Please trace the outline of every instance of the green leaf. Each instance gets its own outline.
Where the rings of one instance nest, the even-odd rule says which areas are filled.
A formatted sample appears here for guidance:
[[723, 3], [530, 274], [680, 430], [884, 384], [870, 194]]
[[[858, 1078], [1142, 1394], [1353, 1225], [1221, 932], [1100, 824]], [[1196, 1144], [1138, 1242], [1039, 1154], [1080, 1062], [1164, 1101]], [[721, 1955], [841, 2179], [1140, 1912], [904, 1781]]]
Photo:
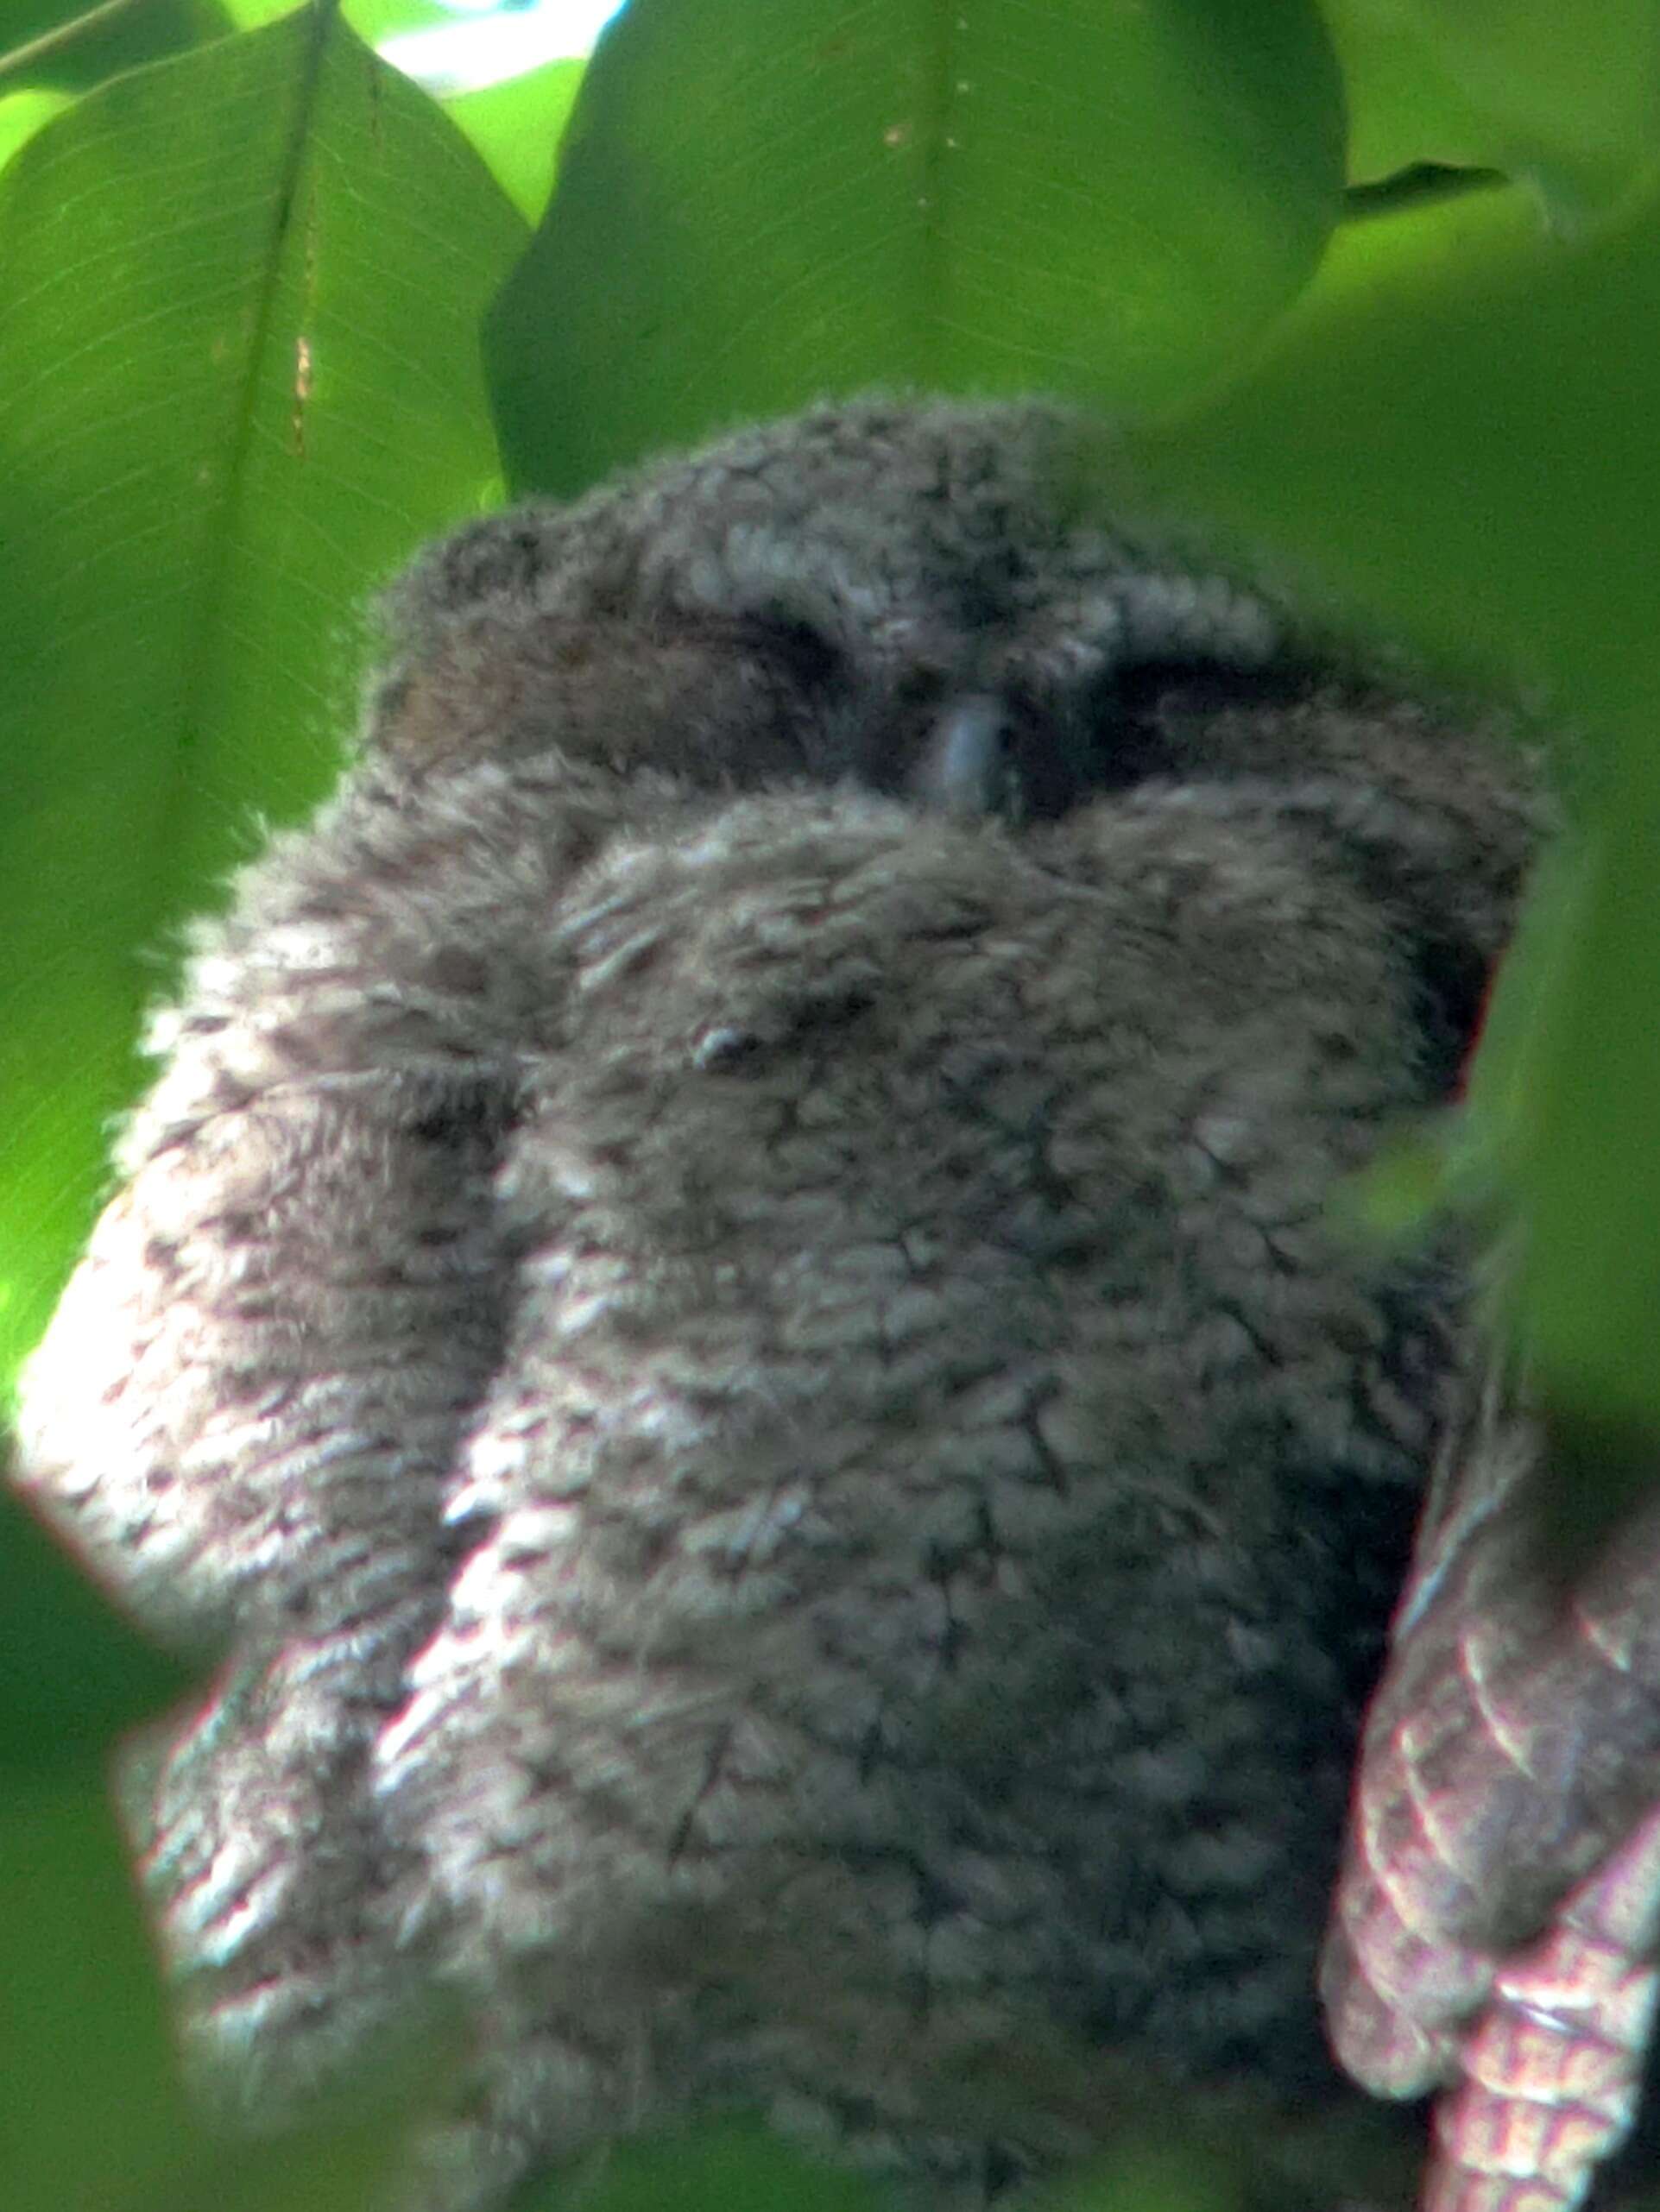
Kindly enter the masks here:
[[160, 1979], [116, 1825], [100, 1790], [70, 1787], [9, 1791], [0, 1829], [0, 2058], [6, 2090], [0, 2113], [0, 2199], [9, 2212], [352, 2212], [393, 2201], [413, 2115], [437, 2106], [458, 2064], [454, 2035], [424, 2020], [349, 2091], [321, 2101], [305, 2124], [235, 2144], [216, 2140], [187, 2108]]
[[198, 2147], [184, 2105], [153, 1960], [111, 1812], [94, 1787], [9, 1787], [0, 1831], [0, 2071], [6, 2086], [0, 2122], [0, 2198], [11, 2212], [113, 2212], [121, 2205], [178, 2202], [157, 2185]]
[[[8, 91], [40, 85], [69, 91], [83, 89], [130, 69], [224, 35], [230, 19], [216, 0], [128, 0], [127, 5], [112, 9], [97, 4], [63, 6], [60, 0], [0, 0], [0, 85]], [[41, 43], [33, 57], [18, 50]]]
[[1660, 570], [1660, 447], [1652, 432], [1653, 362], [1660, 350], [1660, 200], [1648, 199], [1619, 227], [1570, 250], [1542, 237], [1522, 197], [1510, 192], [1347, 230], [1272, 356], [1215, 407], [1134, 444], [1146, 475], [1191, 510], [1220, 514], [1308, 595], [1420, 643], [1436, 660], [1513, 685], [1548, 707], [1563, 732], [1585, 830], [1571, 882], [1528, 936], [1528, 960], [1502, 995], [1505, 1033], [1522, 1038], [1504, 1114], [1489, 1123], [1493, 1173], [1520, 1209], [1520, 1314], [1546, 1392], [1561, 1405], [1652, 1427], [1660, 1423], [1660, 1061], [1653, 1043], [1660, 941], [1654, 857], [1660, 850], [1660, 751], [1654, 736], [1660, 662], [1651, 580]]
[[559, 147], [587, 67], [585, 58], [555, 61], [501, 83], [445, 98], [445, 110], [479, 151], [504, 191], [531, 223], [544, 213], [552, 188]]
[[513, 480], [565, 492], [663, 442], [691, 440], [731, 417], [782, 411], [823, 393], [882, 382], [960, 389], [1056, 387], [1139, 412], [1165, 407], [1228, 369], [1308, 280], [1335, 216], [1341, 182], [1341, 88], [1316, 11], [1284, 0], [1169, 0], [1155, 9], [1061, 0], [1054, 6], [963, 9], [956, 0], [911, 0], [882, 8], [817, 0], [636, 0], [597, 47], [563, 149], [555, 205], [491, 318], [486, 343]]
[[1133, 2149], [1124, 2148], [1046, 2196], [1044, 2212], [1240, 2212], [1246, 2199], [1237, 2174], [1230, 2174], [1215, 2149], [1148, 2141]]
[[19, 1774], [102, 1776], [117, 1737], [141, 1721], [150, 1718], [186, 1693], [192, 1679], [186, 1669], [129, 1627], [16, 1500], [0, 1492], [0, 1769], [9, 1787]]
[[1364, 175], [1424, 159], [1495, 167], [1533, 186], [1557, 223], [1568, 226], [1613, 208], [1651, 166], [1660, 139], [1660, 18], [1652, 0], [1600, 0], [1594, 8], [1565, 8], [1556, 0], [1339, 0], [1331, 9], [1334, 37], [1342, 60], [1355, 126], [1355, 173]]
[[1284, 570], [1294, 586], [1341, 615], [1358, 614], [1466, 671], [1550, 687], [1578, 710], [1638, 708], [1652, 696], [1660, 662], [1650, 583], [1660, 544], [1660, 445], [1651, 435], [1652, 363], [1660, 337], [1660, 203], [1648, 202], [1618, 230], [1572, 249], [1543, 237], [1524, 198], [1512, 190], [1451, 200], [1404, 216], [1344, 226], [1314, 283], [1259, 363], [1214, 405], [1130, 438], [1147, 478], [1163, 497], [1229, 525]]
[[1495, 132], [1391, 6], [1374, 6], [1372, 0], [1334, 0], [1327, 11], [1329, 30], [1342, 72], [1348, 113], [1348, 175], [1353, 183], [1372, 182], [1424, 162], [1465, 168], [1496, 166], [1499, 149]]
[[133, 1088], [135, 1021], [162, 982], [162, 934], [256, 839], [255, 810], [296, 815], [330, 780], [353, 703], [352, 640], [360, 597], [422, 537], [487, 495], [496, 466], [475, 348], [481, 306], [523, 238], [522, 224], [442, 112], [321, 11], [115, 79], [45, 128], [0, 175], [0, 544], [28, 551], [8, 563], [9, 645], [0, 677], [9, 789], [0, 827], [0, 917], [9, 978], [0, 1005], [0, 1086], [10, 1102], [0, 1169], [5, 1257], [0, 1366], [9, 1366], [38, 1331], [102, 1182], [105, 1119]]
[[1660, 1052], [1656, 1049], [1657, 979], [1660, 979], [1660, 900], [1656, 898], [1656, 854], [1660, 851], [1660, 760], [1651, 715], [1623, 723], [1604, 802], [1595, 808], [1586, 848], [1555, 936], [1529, 1042], [1530, 1106], [1511, 1150], [1525, 1210], [1516, 1301], [1553, 1410], [1609, 1436], [1624, 1426], [1631, 1450], [1607, 1453], [1611, 1490], [1619, 1486], [1623, 1459], [1644, 1459], [1651, 1483], [1660, 1421]]
[[558, 2175], [533, 2183], [514, 2197], [513, 2212], [571, 2212], [578, 2200], [584, 2212], [661, 2212], [671, 2204], [676, 2212], [891, 2212], [892, 2198], [844, 2169], [797, 2152], [757, 2127], [706, 2126], [666, 2140], [622, 2144], [612, 2148], [597, 2173], [584, 2170], [578, 2190], [567, 2177]]

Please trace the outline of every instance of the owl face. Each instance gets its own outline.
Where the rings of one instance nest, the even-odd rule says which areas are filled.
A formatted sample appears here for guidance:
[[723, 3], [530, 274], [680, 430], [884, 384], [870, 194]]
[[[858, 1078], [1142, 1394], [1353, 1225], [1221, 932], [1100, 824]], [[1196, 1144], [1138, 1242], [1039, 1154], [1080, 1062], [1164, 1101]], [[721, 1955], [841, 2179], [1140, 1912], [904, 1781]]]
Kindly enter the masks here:
[[[1171, 684], [1223, 671], [1245, 681], [1275, 660], [1281, 624], [1261, 597], [1219, 577], [1196, 577], [1169, 557], [1079, 514], [1075, 488], [1086, 443], [1081, 420], [1044, 405], [910, 407], [871, 402], [744, 432], [709, 452], [606, 488], [569, 509], [530, 509], [477, 525], [430, 555], [391, 598], [388, 614], [403, 651], [376, 710], [381, 741], [425, 759], [560, 744], [627, 772], [656, 767], [718, 790], [850, 779], [962, 818], [1055, 819], [1088, 794], [1179, 770], [1181, 756], [1149, 709]], [[614, 685], [596, 699], [591, 670], [609, 682], [621, 654], [634, 663], [627, 728], [618, 728]]]

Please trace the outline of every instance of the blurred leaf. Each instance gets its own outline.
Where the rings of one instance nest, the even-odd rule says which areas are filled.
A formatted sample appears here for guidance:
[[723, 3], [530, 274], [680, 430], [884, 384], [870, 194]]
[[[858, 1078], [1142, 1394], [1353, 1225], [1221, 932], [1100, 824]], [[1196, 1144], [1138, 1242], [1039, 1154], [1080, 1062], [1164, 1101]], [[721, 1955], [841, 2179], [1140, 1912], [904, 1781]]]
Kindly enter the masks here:
[[1651, 168], [1660, 136], [1660, 18], [1652, 0], [1602, 0], [1593, 9], [1566, 9], [1556, 0], [1335, 0], [1330, 10], [1334, 39], [1343, 64], [1354, 126], [1352, 173], [1364, 176], [1424, 159], [1498, 168], [1533, 186], [1555, 219], [1567, 225], [1609, 211]]
[[126, 1853], [100, 1790], [11, 1787], [0, 1826], [0, 2200], [10, 2212], [93, 2212], [136, 2203], [197, 2147], [186, 2113], [152, 1957], [128, 1871]]
[[[1530, 1110], [1521, 1123], [1514, 1161], [1525, 1208], [1518, 1282], [1518, 1305], [1553, 1412], [1606, 1439], [1623, 1430], [1645, 1432], [1651, 1443], [1606, 1453], [1608, 1493], [1631, 1489], [1632, 1462], [1654, 1466], [1653, 1435], [1660, 1432], [1660, 1053], [1655, 1049], [1657, 979], [1660, 979], [1660, 896], [1657, 896], [1656, 858], [1660, 850], [1660, 759], [1651, 713], [1623, 718], [1606, 802], [1599, 805], [1574, 897], [1552, 948], [1551, 985], [1540, 990], [1537, 1030], [1530, 1041]], [[1584, 1465], [1596, 1458], [1588, 1447], [1574, 1454]]]
[[1136, 2148], [1125, 2148], [1076, 2179], [1043, 2196], [1043, 2212], [1240, 2212], [1245, 2202], [1237, 2171], [1230, 2174], [1215, 2152], [1185, 2148], [1180, 2145], [1144, 2145]]
[[390, 2181], [404, 2166], [413, 2115], [434, 2105], [455, 2054], [443, 2036], [412, 2034], [347, 2095], [322, 2101], [306, 2125], [230, 2145], [206, 2133], [186, 2106], [159, 1977], [127, 1865], [127, 1854], [101, 1790], [37, 1787], [9, 1791], [0, 1829], [0, 2200], [10, 2212], [356, 2212], [391, 2200]]
[[[1051, 2076], [1046, 2051], [1034, 2051], [1030, 2090], [1057, 2090], [1052, 2116], [1076, 2141], [1102, 2137], [1110, 2146], [1077, 2169], [1021, 2192], [1018, 2202], [1035, 2212], [1329, 2212], [1335, 2203], [1404, 2204], [1410, 2198], [1421, 2154], [1421, 2137], [1396, 2108], [1316, 2099], [1306, 2114], [1291, 2115], [1258, 2089], [1154, 2083], [1133, 2059], [1095, 2051], [1087, 2063], [1103, 2095], [1076, 2100], [1082, 2081], [1066, 2062]], [[895, 2212], [914, 2196], [792, 2148], [759, 2126], [713, 2124], [666, 2136], [613, 2145], [564, 2171], [542, 2176], [514, 2195], [508, 2212]], [[989, 2124], [985, 2103], [963, 2109], [953, 2123], [970, 2133]], [[1136, 2096], [1133, 2115], [1126, 2111], [1125, 2092]]]
[[1341, 181], [1341, 88], [1317, 13], [1286, 0], [1173, 0], [1154, 10], [1066, 0], [1045, 10], [962, 9], [956, 0], [918, 0], [881, 9], [811, 1], [636, 0], [596, 48], [563, 150], [556, 203], [488, 325], [487, 348], [513, 481], [567, 492], [652, 447], [694, 438], [731, 417], [785, 410], [816, 395], [880, 382], [1006, 390], [1045, 384], [1141, 411], [1165, 406], [1228, 369], [1307, 281], [1335, 215]]
[[1214, 406], [1130, 439], [1147, 480], [1184, 507], [1216, 514], [1340, 619], [1360, 616], [1383, 633], [1404, 634], [1461, 671], [1538, 686], [1581, 709], [1615, 714], [1648, 701], [1660, 668], [1649, 579], [1660, 546], [1660, 444], [1651, 432], [1652, 358], [1660, 336], [1660, 207], [1649, 202], [1616, 232], [1571, 250], [1542, 236], [1522, 196], [1512, 191], [1455, 200], [1340, 230], [1316, 282], [1286, 319], [1263, 362]]
[[136, 1011], [160, 987], [161, 934], [255, 839], [254, 810], [293, 816], [330, 778], [352, 706], [351, 640], [360, 598], [424, 534], [477, 503], [495, 468], [475, 345], [481, 305], [524, 236], [517, 217], [441, 111], [324, 14], [306, 15], [111, 82], [41, 131], [0, 179], [0, 542], [29, 550], [9, 571], [10, 642], [0, 680], [10, 788], [0, 832], [0, 923], [9, 955], [0, 1026], [0, 1087], [9, 1102], [0, 1177], [7, 1267], [0, 1365], [8, 1370], [37, 1333], [99, 1188], [106, 1117], [132, 1090]]
[[1374, 180], [1425, 161], [1458, 167], [1496, 167], [1497, 134], [1394, 9], [1370, 0], [1329, 0], [1326, 18], [1343, 75], [1348, 116], [1348, 175], [1353, 182]]
[[0, 1492], [0, 1774], [60, 1774], [70, 1769], [100, 1780], [117, 1736], [175, 1701], [191, 1687], [188, 1671], [132, 1630], [15, 1499]]
[[123, 2212], [377, 2212], [407, 2197], [408, 2140], [420, 2119], [442, 2105], [458, 2064], [456, 2043], [441, 2031], [417, 2021], [392, 2050], [380, 2053], [350, 2088], [319, 2099], [306, 2123], [231, 2145], [200, 2133], [192, 2163], [148, 2197], [135, 2197]]
[[1522, 1311], [1548, 1392], [1563, 1404], [1652, 1424], [1660, 1419], [1660, 1062], [1652, 1041], [1660, 933], [1654, 856], [1660, 852], [1660, 749], [1653, 738], [1660, 664], [1651, 578], [1660, 570], [1660, 442], [1653, 436], [1652, 365], [1660, 347], [1660, 205], [1650, 199], [1616, 230], [1572, 250], [1540, 237], [1519, 196], [1509, 192], [1346, 230], [1265, 364], [1210, 410], [1133, 444], [1146, 473], [1189, 507], [1221, 514], [1275, 565], [1385, 631], [1416, 638], [1435, 658], [1519, 687], [1544, 702], [1574, 741], [1585, 839], [1545, 930], [1530, 931], [1529, 974], [1508, 986], [1527, 1000], [1524, 1085], [1515, 1081], [1498, 1163], [1524, 1210]]
[[510, 2212], [572, 2212], [578, 2203], [582, 2212], [887, 2212], [893, 2199], [855, 2175], [795, 2151], [758, 2127], [716, 2125], [666, 2139], [621, 2144], [609, 2150], [598, 2167], [585, 2161], [578, 2182], [557, 2175], [540, 2179], [515, 2195]]
[[[1524, 197], [1512, 189], [1341, 227], [1318, 274], [1253, 370], [1212, 404], [1170, 424], [1128, 433], [1154, 495], [1218, 519], [1342, 621], [1356, 615], [1493, 676], [1537, 674], [1552, 645], [1565, 666], [1599, 649], [1584, 621], [1594, 585], [1581, 562], [1603, 520], [1584, 492], [1604, 478], [1632, 533], [1648, 534], [1639, 510], [1660, 467], [1633, 415], [1620, 424], [1606, 381], [1627, 388], [1643, 350], [1642, 292], [1657, 290], [1640, 266], [1632, 272], [1640, 327], [1625, 342], [1619, 322], [1632, 306], [1621, 273], [1606, 269], [1613, 245], [1571, 253], [1544, 239]], [[1547, 505], [1540, 482], [1554, 470], [1568, 498]], [[1581, 324], [1582, 307], [1600, 312], [1607, 331]], [[1562, 404], [1572, 384], [1579, 416]]]
[[[130, 0], [129, 5], [104, 15], [93, 5], [64, 7], [60, 0], [0, 0], [0, 84], [7, 91], [41, 86], [80, 91], [128, 70], [227, 35], [231, 21], [217, 0]], [[66, 34], [25, 66], [8, 66], [18, 49], [57, 31]]]

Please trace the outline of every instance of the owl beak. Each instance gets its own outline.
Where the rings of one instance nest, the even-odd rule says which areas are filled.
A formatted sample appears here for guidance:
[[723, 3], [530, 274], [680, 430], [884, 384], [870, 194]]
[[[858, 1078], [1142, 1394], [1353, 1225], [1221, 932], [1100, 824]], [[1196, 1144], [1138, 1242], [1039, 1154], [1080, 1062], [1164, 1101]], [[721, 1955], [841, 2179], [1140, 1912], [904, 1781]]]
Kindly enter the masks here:
[[915, 794], [925, 805], [962, 821], [978, 820], [994, 815], [1013, 820], [1019, 816], [1019, 785], [1011, 747], [1012, 720], [1007, 701], [994, 693], [970, 693], [949, 697], [937, 712], [913, 774]]

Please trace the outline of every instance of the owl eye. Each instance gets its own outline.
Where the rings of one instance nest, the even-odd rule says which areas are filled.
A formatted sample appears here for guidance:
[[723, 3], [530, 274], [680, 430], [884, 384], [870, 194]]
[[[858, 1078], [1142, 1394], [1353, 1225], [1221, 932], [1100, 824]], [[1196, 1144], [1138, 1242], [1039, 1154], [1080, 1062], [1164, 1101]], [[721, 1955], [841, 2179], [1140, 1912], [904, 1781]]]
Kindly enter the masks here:
[[1077, 752], [1077, 774], [1092, 791], [1115, 790], [1156, 779], [1228, 778], [1272, 772], [1297, 763], [1285, 758], [1283, 711], [1303, 703], [1311, 686], [1309, 672], [1288, 656], [1265, 666], [1237, 666], [1213, 659], [1165, 656], [1122, 666], [1093, 687], [1081, 704], [1085, 733]]
[[829, 637], [808, 621], [786, 612], [767, 609], [741, 623], [740, 629], [751, 648], [769, 659], [789, 681], [808, 695], [819, 694], [846, 677], [846, 656]]

